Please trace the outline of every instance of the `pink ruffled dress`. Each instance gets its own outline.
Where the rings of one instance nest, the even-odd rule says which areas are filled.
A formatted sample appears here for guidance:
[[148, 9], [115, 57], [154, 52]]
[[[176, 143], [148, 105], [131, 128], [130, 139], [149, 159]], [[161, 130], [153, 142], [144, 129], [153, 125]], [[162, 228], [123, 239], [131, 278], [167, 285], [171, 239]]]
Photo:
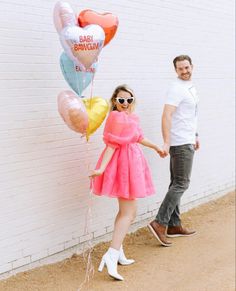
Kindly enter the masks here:
[[[104, 141], [106, 145], [115, 148], [115, 151], [103, 174], [94, 178], [92, 185], [92, 192], [99, 196], [104, 195], [110, 197], [121, 198], [131, 200], [137, 198], [142, 198], [154, 194], [155, 190], [153, 184], [150, 171], [148, 165], [141, 149], [138, 143], [143, 137], [143, 134], [139, 125], [138, 117], [134, 114], [128, 114], [124, 112], [112, 111], [108, 116], [104, 130]], [[105, 148], [100, 157], [96, 166], [96, 169], [100, 168], [101, 163], [105, 150]]]

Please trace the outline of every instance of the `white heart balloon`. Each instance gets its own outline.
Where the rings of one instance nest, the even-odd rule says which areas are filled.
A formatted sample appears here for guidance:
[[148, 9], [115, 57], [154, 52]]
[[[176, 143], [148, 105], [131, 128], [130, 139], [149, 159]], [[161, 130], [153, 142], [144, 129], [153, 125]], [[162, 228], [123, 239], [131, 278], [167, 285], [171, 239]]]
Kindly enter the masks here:
[[66, 27], [61, 31], [60, 35], [60, 39], [63, 47], [68, 56], [79, 65], [81, 65], [86, 69], [90, 68], [95, 61], [96, 61], [99, 54], [103, 46], [105, 38], [105, 34], [103, 29], [98, 25], [94, 25], [93, 24], [82, 28], [78, 26], [70, 26]]

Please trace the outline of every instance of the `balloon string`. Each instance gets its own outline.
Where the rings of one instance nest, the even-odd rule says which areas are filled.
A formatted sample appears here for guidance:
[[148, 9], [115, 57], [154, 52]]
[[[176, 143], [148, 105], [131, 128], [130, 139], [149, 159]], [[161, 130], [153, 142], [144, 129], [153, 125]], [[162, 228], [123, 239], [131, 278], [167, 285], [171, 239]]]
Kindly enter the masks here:
[[[89, 284], [91, 276], [92, 278], [94, 274], [94, 267], [92, 263], [92, 249], [93, 251], [92, 242], [92, 236], [90, 236], [88, 240], [83, 246], [83, 258], [86, 263], [86, 271], [85, 275], [84, 280], [80, 285], [77, 291], [81, 291], [84, 286], [88, 284]], [[93, 179], [91, 179], [91, 189], [89, 193], [88, 206], [87, 211], [85, 216], [85, 220], [84, 235], [90, 235], [91, 231], [92, 219], [92, 199]], [[94, 81], [94, 77], [95, 73], [93, 73], [92, 77], [90, 93], [89, 104], [89, 105], [91, 111], [93, 91]], [[89, 161], [89, 153], [90, 153], [89, 146], [89, 142], [87, 139], [86, 148], [86, 160]], [[86, 76], [86, 72], [83, 72], [82, 77], [83, 84], [84, 84]], [[89, 165], [89, 162], [87, 164], [87, 171], [88, 173], [90, 169]]]
[[93, 94], [94, 84], [94, 80], [95, 72], [93, 72], [92, 75], [91, 85], [90, 94], [90, 100], [89, 105], [91, 111], [92, 103]]
[[[93, 180], [91, 180], [91, 189], [89, 192], [88, 205], [85, 217], [84, 234], [85, 235], [90, 235], [89, 240], [84, 243], [83, 248], [83, 257], [84, 261], [86, 264], [86, 270], [84, 280], [80, 285], [77, 291], [81, 291], [84, 286], [90, 283], [90, 278], [92, 278], [94, 274], [94, 267], [92, 263], [92, 253], [93, 249], [92, 242], [91, 227], [92, 223], [92, 198]], [[87, 145], [86, 150], [87, 161], [88, 161], [89, 149], [89, 141], [85, 144]], [[89, 172], [89, 162], [87, 165], [87, 169]]]
[[[91, 236], [85, 245], [84, 243], [83, 250], [83, 259], [86, 264], [86, 270], [84, 280], [80, 285], [78, 289], [78, 291], [81, 291], [84, 286], [85, 288], [85, 285], [89, 284], [90, 280], [94, 275], [94, 267], [92, 263], [92, 253], [93, 249], [92, 244], [92, 238]], [[92, 200], [91, 198], [92, 194], [90, 190], [90, 192], [89, 205], [87, 210], [86, 217], [85, 229], [84, 234], [90, 234], [90, 225], [92, 217], [91, 212], [92, 214], [91, 209], [92, 205], [91, 204]]]

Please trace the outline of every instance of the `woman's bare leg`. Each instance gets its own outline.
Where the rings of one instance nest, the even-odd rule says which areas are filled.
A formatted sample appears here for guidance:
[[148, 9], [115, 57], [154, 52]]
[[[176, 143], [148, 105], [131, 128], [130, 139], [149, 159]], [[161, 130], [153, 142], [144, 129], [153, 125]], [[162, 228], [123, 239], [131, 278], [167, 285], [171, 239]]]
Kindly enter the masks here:
[[136, 200], [132, 200], [118, 199], [119, 203], [119, 211], [116, 217], [114, 226], [114, 230], [112, 239], [111, 248], [113, 248], [117, 250], [120, 250], [120, 248], [124, 239], [126, 234], [127, 234], [129, 227], [136, 216], [137, 204]]

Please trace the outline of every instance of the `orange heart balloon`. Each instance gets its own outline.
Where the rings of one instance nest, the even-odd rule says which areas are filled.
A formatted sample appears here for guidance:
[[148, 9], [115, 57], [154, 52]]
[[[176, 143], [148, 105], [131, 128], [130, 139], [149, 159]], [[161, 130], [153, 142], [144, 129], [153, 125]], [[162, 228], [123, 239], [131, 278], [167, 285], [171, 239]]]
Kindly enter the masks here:
[[96, 24], [102, 27], [105, 33], [105, 39], [104, 46], [109, 43], [114, 36], [117, 30], [119, 21], [118, 20], [117, 16], [116, 16], [111, 13], [103, 13], [101, 14], [96, 12], [92, 10], [87, 9], [82, 11], [81, 12], [78, 17], [78, 22], [79, 26], [84, 27], [91, 24]]

